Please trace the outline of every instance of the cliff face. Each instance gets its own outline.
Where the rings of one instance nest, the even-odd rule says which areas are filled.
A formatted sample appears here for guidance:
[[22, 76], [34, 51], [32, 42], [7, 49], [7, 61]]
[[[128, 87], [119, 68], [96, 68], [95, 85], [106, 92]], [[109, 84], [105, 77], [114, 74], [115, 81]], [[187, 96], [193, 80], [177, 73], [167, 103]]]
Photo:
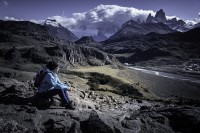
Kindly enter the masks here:
[[[156, 12], [155, 17], [151, 15], [151, 12], [148, 16], [146, 20], [146, 23], [159, 23], [161, 22], [167, 25], [168, 26], [172, 29], [179, 32], [185, 32], [191, 29], [189, 28], [188, 28], [187, 24], [181, 19], [179, 20], [178, 21], [176, 17], [175, 17], [171, 19], [167, 19], [165, 13], [161, 8], [160, 10]], [[194, 27], [195, 29], [195, 26]]]

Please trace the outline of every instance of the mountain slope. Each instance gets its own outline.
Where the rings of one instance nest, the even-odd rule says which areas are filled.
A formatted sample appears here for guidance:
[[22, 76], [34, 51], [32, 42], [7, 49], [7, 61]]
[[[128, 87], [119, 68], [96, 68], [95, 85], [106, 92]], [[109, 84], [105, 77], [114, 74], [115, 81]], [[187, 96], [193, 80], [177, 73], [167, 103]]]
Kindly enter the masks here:
[[134, 35], [145, 35], [152, 32], [162, 34], [170, 33], [174, 31], [173, 30], [163, 23], [139, 23], [133, 20], [130, 20], [128, 21], [124, 24], [122, 26], [120, 30], [108, 39], [120, 38]]
[[49, 34], [58, 38], [64, 41], [69, 41], [73, 42], [79, 39], [78, 38], [78, 37], [71, 32], [71, 31], [64, 27], [55, 20], [53, 19], [47, 19], [44, 25], [46, 27], [47, 27]]
[[200, 44], [199, 46], [200, 40], [200, 28], [197, 28], [184, 33], [182, 33], [178, 32], [166, 34], [155, 34], [151, 33], [146, 35], [134, 35], [127, 37], [123, 39], [116, 38], [110, 39], [104, 42], [103, 48], [106, 52], [114, 54], [116, 58], [120, 60], [120, 62], [125, 63], [143, 65], [151, 65], [156, 66], [156, 65], [160, 66], [165, 65], [179, 65], [184, 68], [186, 63], [192, 60], [197, 60], [193, 62], [196, 62], [198, 65], [198, 61], [200, 58]]
[[0, 24], [0, 54], [1, 66], [5, 67], [12, 67], [16, 64], [27, 64], [31, 63], [38, 64], [43, 64], [48, 62], [49, 60], [54, 59], [58, 61], [65, 66], [72, 66], [83, 65], [81, 66], [90, 65], [101, 65], [117, 63], [116, 59], [112, 56], [94, 47], [83, 45], [80, 46], [68, 41], [63, 43], [62, 39], [60, 39], [52, 34], [49, 34], [48, 27], [29, 22], [11, 21], [2, 21]]

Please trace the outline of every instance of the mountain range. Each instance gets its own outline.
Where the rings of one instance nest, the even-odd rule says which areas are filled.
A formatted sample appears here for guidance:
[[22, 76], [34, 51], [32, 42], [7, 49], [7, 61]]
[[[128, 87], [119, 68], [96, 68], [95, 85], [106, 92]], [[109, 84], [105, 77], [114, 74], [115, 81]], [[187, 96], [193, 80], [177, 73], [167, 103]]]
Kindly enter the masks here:
[[[54, 19], [52, 19], [48, 18], [45, 23], [44, 25], [49, 27], [50, 31], [49, 30], [50, 34], [54, 34], [60, 38], [65, 38], [66, 41], [66, 39], [74, 42], [74, 41], [78, 40], [78, 37], [87, 36], [92, 36], [97, 42], [103, 41], [109, 38], [109, 37], [112, 38], [120, 34], [124, 35], [129, 34], [147, 34], [152, 32], [162, 34], [164, 34], [177, 31], [180, 32], [185, 32], [193, 28], [198, 27], [199, 24], [193, 25], [189, 25], [181, 19], [177, 19], [176, 17], [169, 19], [168, 20], [165, 13], [162, 8], [160, 10], [156, 12], [155, 16], [154, 16], [150, 13], [145, 21], [142, 22], [140, 19], [135, 20], [131, 19], [123, 24], [122, 24], [121, 28], [113, 22], [104, 22], [97, 24], [96, 30], [95, 27], [84, 23], [75, 27], [70, 27], [70, 29], [75, 33], [70, 33], [68, 29], [64, 27], [60, 24]], [[67, 37], [65, 35], [66, 33]], [[58, 34], [59, 31], [59, 36]], [[89, 32], [90, 34], [87, 33]]]
[[172, 29], [177, 31], [184, 32], [189, 30], [187, 27], [186, 23], [182, 20], [180, 19], [181, 20], [177, 20], [177, 18], [173, 18], [168, 20], [166, 17], [165, 12], [164, 13], [163, 9], [159, 9], [161, 10], [157, 11], [155, 17], [152, 16], [151, 13], [149, 14], [146, 20], [146, 23], [157, 23], [161, 22], [167, 25]]
[[110, 39], [117, 38], [126, 37], [134, 35], [145, 35], [151, 33], [165, 34], [170, 33], [175, 31], [173, 30], [169, 27], [163, 23], [162, 22], [156, 23], [139, 23], [133, 20], [131, 20], [122, 25], [121, 29], [119, 31], [109, 38]]
[[[35, 63], [45, 63], [45, 60], [55, 57], [69, 65], [79, 64], [86, 65], [98, 65], [111, 64], [116, 61], [115, 56], [121, 63], [136, 63], [151, 60], [158, 60], [154, 57], [163, 57], [164, 62], [175, 59], [179, 61], [189, 60], [189, 59], [194, 57], [199, 58], [199, 54], [198, 52], [199, 48], [198, 44], [199, 40], [198, 31], [199, 24], [195, 25], [193, 31], [186, 27], [186, 23], [182, 20], [178, 20], [175, 18], [168, 20], [163, 10], [161, 8], [155, 15], [155, 17], [150, 14], [147, 18], [146, 22], [142, 22], [138, 19], [138, 21], [130, 20], [123, 24], [114, 35], [107, 39], [105, 35], [101, 32], [105, 26], [102, 26], [97, 35], [91, 36], [86, 36], [79, 39], [76, 35], [53, 19], [47, 19], [45, 23], [42, 25], [26, 21], [0, 21], [0, 41], [2, 42], [0, 51], [3, 58], [7, 60], [7, 54], [12, 58], [15, 59], [15, 54], [19, 56], [23, 61], [34, 61], [38, 60], [40, 61]], [[177, 29], [185, 29], [186, 32], [178, 32]], [[107, 40], [100, 42], [102, 38]], [[9, 51], [13, 54], [9, 55]], [[30, 48], [24, 48], [28, 46]]]

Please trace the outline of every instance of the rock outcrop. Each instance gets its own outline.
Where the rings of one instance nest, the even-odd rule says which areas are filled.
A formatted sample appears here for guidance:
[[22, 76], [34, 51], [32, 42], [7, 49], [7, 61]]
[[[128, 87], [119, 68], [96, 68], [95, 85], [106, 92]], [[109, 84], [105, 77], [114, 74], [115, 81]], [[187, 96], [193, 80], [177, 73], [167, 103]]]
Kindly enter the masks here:
[[163, 10], [164, 9], [160, 9], [160, 10], [156, 12], [155, 19], [157, 22], [163, 22], [167, 21], [165, 13]]
[[160, 10], [156, 12], [155, 17], [151, 15], [151, 12], [148, 16], [146, 20], [146, 23], [159, 23], [161, 22], [165, 24], [175, 31], [184, 32], [188, 31], [189, 29], [186, 24], [182, 19], [178, 20], [176, 19], [178, 18], [167, 19], [164, 11], [162, 10], [164, 9], [160, 9]]
[[0, 132], [7, 132], [46, 132], [50, 133], [56, 132], [63, 133], [67, 132], [74, 133], [133, 133], [160, 132], [164, 133], [181, 132], [186, 132], [199, 131], [200, 129], [199, 125], [200, 121], [200, 107], [182, 106], [160, 102], [142, 100], [138, 99], [138, 100], [126, 97], [117, 97], [119, 98], [103, 96], [93, 92], [84, 91], [85, 95], [83, 98], [80, 93], [69, 92], [70, 97], [75, 102], [77, 107], [75, 111], [65, 109], [59, 105], [59, 97], [54, 99], [47, 108], [39, 108], [38, 104], [34, 104], [45, 102], [38, 98], [34, 99], [35, 95], [35, 91], [31, 81], [21, 82], [13, 79], [1, 78], [0, 81]]

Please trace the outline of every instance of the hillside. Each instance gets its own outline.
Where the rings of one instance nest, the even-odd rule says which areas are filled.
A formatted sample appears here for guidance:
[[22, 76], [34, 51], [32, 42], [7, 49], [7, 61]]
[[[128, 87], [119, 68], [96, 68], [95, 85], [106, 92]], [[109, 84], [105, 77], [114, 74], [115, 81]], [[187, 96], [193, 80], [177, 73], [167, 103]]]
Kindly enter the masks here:
[[44, 64], [50, 60], [54, 59], [67, 66], [71, 66], [82, 65], [84, 66], [89, 65], [98, 65], [113, 64], [117, 63], [116, 59], [112, 56], [94, 47], [83, 45], [79, 46], [72, 42], [68, 41], [63, 42], [62, 38], [60, 38], [56, 35], [49, 33], [48, 27], [36, 24], [29, 22], [21, 21], [17, 22], [11, 21], [0, 21], [0, 44], [1, 42], [0, 49], [0, 54], [1, 66], [11, 67], [12, 66], [7, 66], [8, 62], [12, 61], [12, 65], [19, 64], [35, 63], [36, 64]]
[[120, 62], [143, 66], [168, 66], [172, 65], [179, 66], [184, 69], [184, 68], [188, 68], [186, 67], [192, 63], [187, 63], [190, 62], [194, 62], [196, 61], [197, 64], [200, 57], [199, 51], [200, 51], [199, 41], [200, 43], [199, 37], [200, 39], [199, 33], [200, 29], [198, 28], [197, 28], [184, 33], [182, 33], [178, 32], [166, 34], [160, 35], [162, 34], [150, 33], [146, 35], [138, 35], [122, 36], [115, 39], [110, 38], [102, 43], [104, 43], [103, 47], [104, 51], [110, 53], [114, 54], [117, 59], [119, 59]]

